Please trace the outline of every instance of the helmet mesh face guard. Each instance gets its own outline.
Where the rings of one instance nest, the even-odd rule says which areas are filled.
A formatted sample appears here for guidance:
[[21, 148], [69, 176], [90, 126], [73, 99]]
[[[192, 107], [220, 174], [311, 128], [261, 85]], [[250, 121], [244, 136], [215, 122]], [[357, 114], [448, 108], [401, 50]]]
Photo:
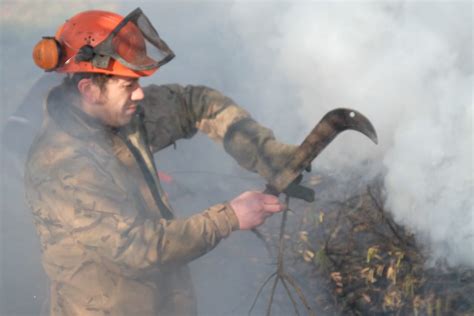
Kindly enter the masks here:
[[[139, 7], [124, 18], [101, 43], [94, 47], [89, 47], [93, 52], [91, 61], [94, 66], [100, 68], [107, 68], [111, 58], [115, 59], [128, 68], [137, 71], [141, 71], [153, 69], [160, 67], [170, 61], [175, 56], [173, 52], [161, 38], [149, 20]], [[84, 54], [79, 53], [75, 60], [83, 60]]]

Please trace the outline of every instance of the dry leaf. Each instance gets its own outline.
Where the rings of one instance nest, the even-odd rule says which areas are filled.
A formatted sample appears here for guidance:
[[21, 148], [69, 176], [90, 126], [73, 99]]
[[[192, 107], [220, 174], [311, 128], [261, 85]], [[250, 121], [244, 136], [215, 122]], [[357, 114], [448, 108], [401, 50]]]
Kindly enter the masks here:
[[383, 266], [385, 265], [376, 265], [376, 275], [379, 276], [383, 276], [383, 272], [385, 267]]
[[399, 267], [405, 255], [404, 252], [400, 251], [397, 251], [396, 250], [395, 255], [397, 258], [396, 266]]
[[390, 292], [384, 296], [384, 302], [383, 304], [384, 308], [395, 309], [399, 308], [401, 304], [401, 294], [397, 291], [395, 290]]
[[378, 246], [371, 246], [367, 251], [367, 263], [371, 263], [369, 262], [375, 257], [380, 258], [380, 256], [378, 256], [379, 249]]
[[342, 276], [341, 276], [340, 272], [332, 272], [330, 275], [331, 279], [332, 279], [337, 282], [340, 282], [342, 280]]
[[308, 241], [308, 232], [306, 231], [300, 231], [299, 234], [300, 241], [301, 239], [302, 241], [307, 243]]
[[366, 268], [362, 270], [361, 269], [361, 274], [363, 278], [364, 278], [370, 283], [374, 283], [378, 280], [375, 277], [375, 270], [371, 268]]
[[364, 293], [362, 295], [362, 299], [368, 304], [372, 303], [371, 302], [371, 300], [370, 296]]
[[321, 176], [311, 176], [308, 181], [308, 184], [311, 186], [315, 186], [321, 182]]
[[375, 277], [374, 269], [370, 269], [368, 274], [367, 279], [370, 283], [374, 283], [378, 280]]
[[396, 268], [392, 267], [394, 266], [392, 264], [387, 270], [387, 279], [391, 281], [394, 284], [396, 284], [397, 272]]
[[331, 279], [336, 283], [336, 286], [341, 287], [343, 287], [342, 278], [340, 272], [332, 272], [330, 275]]
[[303, 255], [303, 259], [307, 262], [312, 262], [313, 259], [315, 255], [311, 250], [305, 250]]
[[354, 227], [353, 231], [356, 233], [363, 232], [363, 231], [367, 231], [369, 227], [369, 225], [365, 223], [361, 223], [363, 224], [359, 224]]

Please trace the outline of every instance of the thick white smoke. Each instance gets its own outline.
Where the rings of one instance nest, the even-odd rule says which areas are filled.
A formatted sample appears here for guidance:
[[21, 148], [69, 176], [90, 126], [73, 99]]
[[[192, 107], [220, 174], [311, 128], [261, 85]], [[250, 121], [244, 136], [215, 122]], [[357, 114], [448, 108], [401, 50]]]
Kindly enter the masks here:
[[[234, 4], [233, 16], [249, 52], [260, 57], [255, 59], [256, 68], [264, 56], [264, 63], [273, 65], [273, 75], [287, 80], [289, 86], [295, 88], [300, 99], [298, 111], [306, 125], [301, 130], [300, 140], [327, 110], [337, 107], [351, 107], [359, 110], [370, 118], [378, 130], [380, 145], [376, 148], [359, 135], [345, 135], [331, 145], [316, 163], [329, 168], [350, 167], [365, 159], [382, 160], [387, 170], [385, 181], [388, 197], [386, 205], [393, 213], [397, 221], [407, 226], [433, 247], [433, 259], [445, 259], [451, 264], [465, 264], [474, 266], [473, 179], [473, 123], [472, 80], [473, 76], [472, 53], [473, 12], [471, 2], [392, 2], [381, 3], [372, 2], [360, 3], [338, 2], [334, 3], [310, 2], [272, 6], [267, 5], [256, 6], [238, 2]], [[275, 89], [276, 97], [286, 92]]]

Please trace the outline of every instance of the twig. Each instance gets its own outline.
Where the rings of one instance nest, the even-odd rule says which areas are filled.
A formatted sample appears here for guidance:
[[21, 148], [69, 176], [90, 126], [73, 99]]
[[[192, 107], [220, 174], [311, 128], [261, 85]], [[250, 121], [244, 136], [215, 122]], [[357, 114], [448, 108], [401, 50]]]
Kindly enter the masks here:
[[272, 256], [272, 252], [270, 247], [265, 238], [265, 237], [258, 229], [254, 228], [250, 230], [254, 233], [259, 240], [261, 240], [270, 256]]
[[287, 293], [287, 294], [291, 301], [295, 311], [295, 314], [299, 316], [299, 310], [298, 310], [296, 301], [294, 299], [288, 286], [286, 283], [285, 278], [281, 279], [283, 285]]
[[277, 275], [274, 280], [274, 282], [272, 287], [271, 292], [267, 309], [267, 311], [266, 315], [269, 316], [271, 315], [271, 309], [273, 302], [273, 300], [277, 284], [280, 279], [280, 277], [281, 276]]
[[270, 275], [263, 283], [258, 290], [255, 297], [253, 302], [248, 312], [248, 315], [250, 315], [255, 306], [256, 303], [263, 289], [266, 285], [271, 279], [273, 277], [278, 273], [276, 271]]
[[[275, 282], [273, 287], [276, 287], [277, 282], [280, 278], [288, 292], [287, 283], [286, 285], [285, 281], [289, 282], [295, 290], [300, 299], [308, 311], [312, 314], [311, 309], [305, 298], [303, 293], [296, 283], [296, 281], [290, 276], [284, 272], [284, 262], [283, 258], [284, 250], [284, 240], [285, 230], [287, 219], [288, 209], [283, 212], [280, 228], [279, 244], [278, 261], [277, 274]], [[297, 306], [293, 299], [291, 295], [289, 295], [295, 309], [297, 311]], [[271, 304], [270, 304], [267, 312], [267, 316], [269, 316], [271, 311]], [[289, 196], [286, 196], [285, 203], [289, 206]], [[272, 294], [270, 303], [273, 299], [274, 289], [272, 289]]]
[[397, 231], [388, 218], [386, 218], [384, 209], [383, 208], [378, 200], [375, 196], [370, 186], [367, 186], [367, 191], [372, 200], [373, 201], [376, 208], [381, 214], [383, 219], [387, 224], [392, 232], [396, 238], [404, 244], [408, 245], [409, 246], [414, 246], [407, 240], [406, 240], [399, 235]]
[[[280, 228], [279, 242], [278, 257], [278, 267], [279, 271], [277, 272], [281, 272], [283, 269], [283, 263], [284, 243], [284, 238], [285, 228], [287, 220], [287, 216], [289, 208], [283, 211], [283, 213]], [[285, 201], [285, 202], [288, 207], [289, 203], [289, 196], [286, 196]]]
[[315, 315], [307, 301], [302, 291], [299, 287], [296, 282], [290, 275], [286, 274], [285, 274], [284, 278], [286, 279], [295, 290], [299, 297], [302, 302], [310, 314], [311, 315]]
[[[270, 295], [269, 302], [267, 309], [267, 316], [271, 316], [271, 309], [273, 302], [274, 296], [278, 282], [281, 278], [283, 270], [283, 266], [284, 262], [283, 260], [284, 240], [284, 235], [288, 212], [288, 208], [283, 211], [282, 218], [280, 226], [279, 245], [277, 263], [277, 268], [275, 280], [272, 287]], [[289, 197], [287, 194], [285, 201], [286, 205], [289, 205]]]
[[328, 249], [329, 247], [329, 242], [330, 242], [337, 227], [338, 227], [341, 213], [341, 210], [336, 211], [338, 212], [336, 216], [335, 222], [325, 242], [324, 249]]
[[[290, 291], [287, 282], [292, 286], [303, 304], [306, 308], [310, 315], [315, 315], [307, 301], [302, 291], [299, 287], [294, 279], [284, 271], [284, 239], [287, 216], [289, 209], [283, 211], [280, 229], [277, 263], [277, 270], [265, 280], [263, 284], [261, 285], [249, 310], [249, 316], [252, 311], [263, 289], [274, 276], [275, 278], [271, 290], [267, 310], [266, 315], [270, 316], [277, 285], [280, 279], [292, 303], [296, 313], [296, 315], [299, 315], [297, 304]], [[289, 196], [286, 196], [285, 203], [289, 206]]]

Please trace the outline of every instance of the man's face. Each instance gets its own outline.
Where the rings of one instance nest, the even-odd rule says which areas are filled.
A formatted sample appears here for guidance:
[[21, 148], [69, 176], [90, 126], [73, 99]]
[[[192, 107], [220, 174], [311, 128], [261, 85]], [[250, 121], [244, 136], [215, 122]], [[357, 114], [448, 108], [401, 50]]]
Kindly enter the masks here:
[[116, 76], [108, 80], [101, 92], [97, 106], [100, 106], [100, 113], [98, 113], [99, 118], [107, 125], [115, 127], [119, 127], [128, 124], [137, 108], [138, 102], [144, 98], [144, 93], [137, 79]]

